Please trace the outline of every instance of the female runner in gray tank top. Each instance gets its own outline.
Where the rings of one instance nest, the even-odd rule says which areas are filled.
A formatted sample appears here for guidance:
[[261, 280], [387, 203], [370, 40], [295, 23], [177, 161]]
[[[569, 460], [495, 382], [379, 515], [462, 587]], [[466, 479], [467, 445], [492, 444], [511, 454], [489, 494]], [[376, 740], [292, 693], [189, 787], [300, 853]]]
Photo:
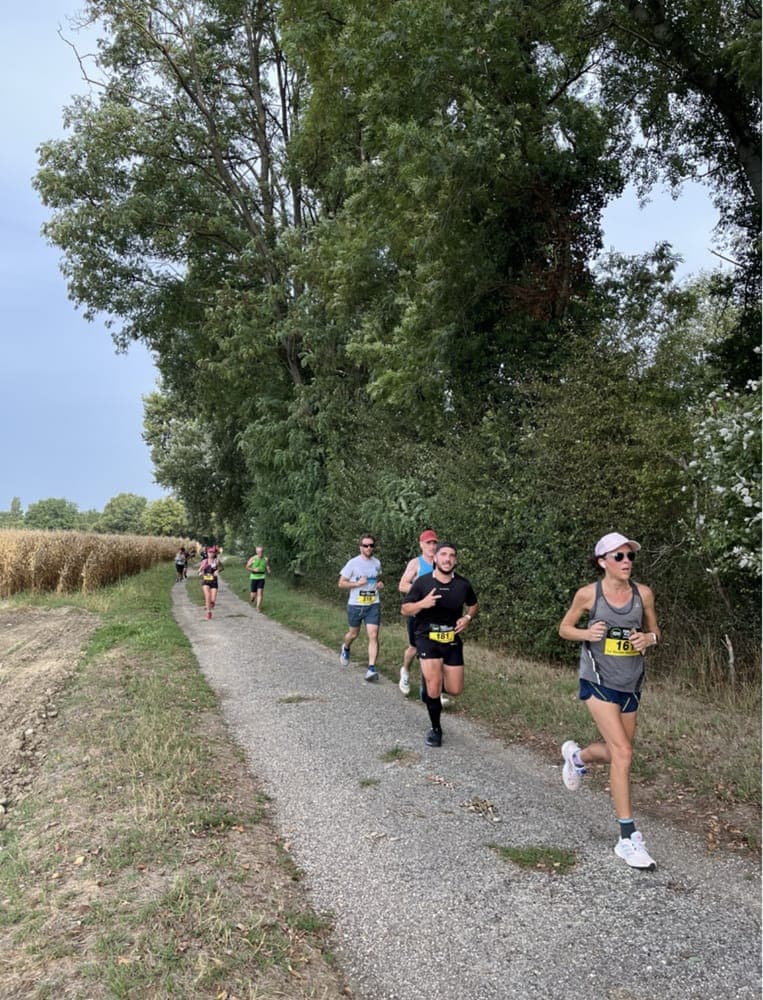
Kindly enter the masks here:
[[[571, 791], [576, 791], [590, 763], [609, 763], [611, 795], [621, 834], [614, 848], [616, 855], [635, 868], [652, 870], [657, 866], [646, 850], [643, 836], [636, 827], [631, 808], [630, 771], [644, 668], [644, 651], [658, 643], [661, 635], [656, 619], [653, 593], [648, 587], [631, 579], [634, 558], [642, 546], [617, 532], [604, 535], [596, 544], [592, 563], [603, 575], [602, 579], [578, 589], [559, 627], [559, 634], [564, 639], [582, 643], [579, 670], [580, 697], [586, 704], [603, 739], [582, 749], [571, 739], [562, 745], [564, 785]], [[588, 622], [583, 628], [579, 624], [584, 616]]]

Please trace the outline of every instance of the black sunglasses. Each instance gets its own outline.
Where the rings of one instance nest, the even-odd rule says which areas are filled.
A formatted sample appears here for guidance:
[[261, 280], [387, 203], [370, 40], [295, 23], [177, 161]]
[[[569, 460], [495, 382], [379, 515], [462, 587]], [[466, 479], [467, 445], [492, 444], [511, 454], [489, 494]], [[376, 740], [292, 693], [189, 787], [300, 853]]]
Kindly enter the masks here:
[[627, 552], [622, 552], [608, 553], [615, 562], [621, 562], [625, 558], [632, 562], [635, 560], [636, 554], [632, 550]]
[[375, 543], [361, 543], [361, 547], [371, 548], [375, 548]]

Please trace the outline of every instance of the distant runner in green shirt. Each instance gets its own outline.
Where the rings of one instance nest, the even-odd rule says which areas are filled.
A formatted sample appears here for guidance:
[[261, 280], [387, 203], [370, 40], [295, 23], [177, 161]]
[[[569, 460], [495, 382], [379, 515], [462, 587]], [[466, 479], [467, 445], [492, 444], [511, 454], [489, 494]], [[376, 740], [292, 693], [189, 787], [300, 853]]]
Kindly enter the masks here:
[[270, 574], [271, 570], [269, 559], [264, 555], [262, 546], [256, 546], [254, 555], [250, 557], [246, 564], [246, 568], [250, 570], [250, 602], [255, 604], [258, 611], [262, 611], [261, 605], [266, 573]]

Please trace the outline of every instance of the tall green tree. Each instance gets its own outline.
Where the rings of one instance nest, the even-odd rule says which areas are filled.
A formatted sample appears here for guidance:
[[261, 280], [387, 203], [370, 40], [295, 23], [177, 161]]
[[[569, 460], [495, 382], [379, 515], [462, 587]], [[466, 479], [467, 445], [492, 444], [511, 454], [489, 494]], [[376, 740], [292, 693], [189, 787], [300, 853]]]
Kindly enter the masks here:
[[96, 524], [96, 530], [102, 533], [125, 534], [143, 534], [143, 517], [148, 502], [145, 497], [131, 493], [120, 493], [110, 499], [106, 504]]
[[147, 535], [160, 536], [185, 537], [189, 529], [188, 515], [182, 502], [173, 497], [166, 497], [148, 503], [142, 514], [142, 533]]
[[301, 328], [289, 318], [301, 287], [292, 265], [304, 219], [303, 196], [297, 173], [284, 161], [303, 82], [284, 57], [276, 23], [277, 7], [257, 0], [208, 0], [204, 2], [90, 0], [83, 15], [101, 24], [102, 37], [92, 74], [95, 97], [76, 99], [66, 110], [67, 138], [43, 145], [36, 185], [53, 214], [45, 233], [63, 250], [70, 293], [91, 315], [99, 311], [120, 319], [113, 332], [120, 347], [139, 338], [154, 352], [168, 406], [178, 414], [176, 429], [190, 408], [194, 416], [183, 433], [187, 440], [196, 436], [204, 458], [173, 465], [172, 480], [164, 478], [169, 459], [164, 454], [158, 479], [181, 496], [196, 523], [203, 523], [202, 505], [215, 520], [240, 518], [251, 476], [239, 436], [253, 424], [288, 448], [288, 424], [295, 394], [310, 375], [301, 345]]
[[13, 497], [8, 511], [0, 511], [0, 527], [15, 529], [23, 528], [24, 516], [22, 505], [19, 497]]
[[761, 4], [747, 0], [691, 0], [669, 4], [659, 0], [617, 0], [592, 4], [588, 36], [601, 39], [595, 48], [597, 73], [603, 102], [621, 123], [625, 170], [637, 179], [643, 194], [663, 178], [676, 191], [686, 179], [699, 180], [709, 187], [719, 214], [720, 247], [729, 265], [724, 276], [716, 278], [713, 293], [738, 317], [734, 326], [713, 349], [713, 355], [723, 367], [726, 378], [739, 390], [759, 372], [761, 265]]
[[602, 31], [603, 49], [599, 68], [606, 102], [619, 107], [628, 127], [638, 126], [641, 136], [633, 148], [642, 169], [642, 179], [649, 182], [659, 170], [674, 185], [688, 177], [701, 178], [710, 183], [727, 218], [732, 218], [750, 202], [759, 216], [761, 208], [760, 100], [761, 96], [761, 11], [759, 3], [748, 0], [690, 0], [670, 5], [660, 0], [619, 0], [591, 5], [592, 26]]
[[144, 439], [149, 446], [157, 483], [173, 491], [180, 497], [187, 512], [187, 530], [198, 536], [219, 535], [219, 525], [227, 519], [236, 524], [241, 520], [244, 505], [243, 490], [247, 475], [242, 454], [237, 442], [237, 434], [230, 424], [230, 418], [221, 405], [209, 418], [191, 412], [171, 394], [156, 392], [144, 397]]
[[31, 529], [58, 530], [74, 530], [78, 525], [78, 506], [74, 502], [61, 498], [48, 498], [29, 505], [24, 516], [24, 527]]
[[491, 394], [505, 392], [508, 380], [545, 367], [569, 347], [592, 285], [587, 264], [600, 245], [600, 209], [622, 184], [617, 162], [607, 156], [607, 114], [587, 100], [580, 79], [587, 55], [569, 27], [574, 4], [553, 5], [551, 13], [525, 3], [461, 2], [335, 3], [321, 15], [307, 1], [293, 0], [285, 5], [289, 43], [305, 55], [312, 91], [293, 147], [304, 172], [332, 208], [312, 234], [312, 278], [334, 333], [346, 338], [347, 369], [360, 367], [375, 403], [408, 409], [419, 400], [441, 416], [444, 410], [490, 404]]

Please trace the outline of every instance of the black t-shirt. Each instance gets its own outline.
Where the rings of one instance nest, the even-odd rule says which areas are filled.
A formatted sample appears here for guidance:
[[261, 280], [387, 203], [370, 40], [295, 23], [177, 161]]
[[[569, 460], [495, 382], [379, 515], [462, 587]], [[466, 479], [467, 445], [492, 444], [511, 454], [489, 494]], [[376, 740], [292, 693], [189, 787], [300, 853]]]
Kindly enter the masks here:
[[470, 581], [456, 573], [448, 584], [439, 582], [433, 574], [427, 574], [416, 579], [402, 603], [417, 603], [433, 590], [440, 594], [440, 598], [433, 607], [423, 609], [415, 615], [414, 628], [416, 633], [427, 632], [432, 624], [454, 626], [462, 614], [464, 606], [473, 606], [478, 602]]

